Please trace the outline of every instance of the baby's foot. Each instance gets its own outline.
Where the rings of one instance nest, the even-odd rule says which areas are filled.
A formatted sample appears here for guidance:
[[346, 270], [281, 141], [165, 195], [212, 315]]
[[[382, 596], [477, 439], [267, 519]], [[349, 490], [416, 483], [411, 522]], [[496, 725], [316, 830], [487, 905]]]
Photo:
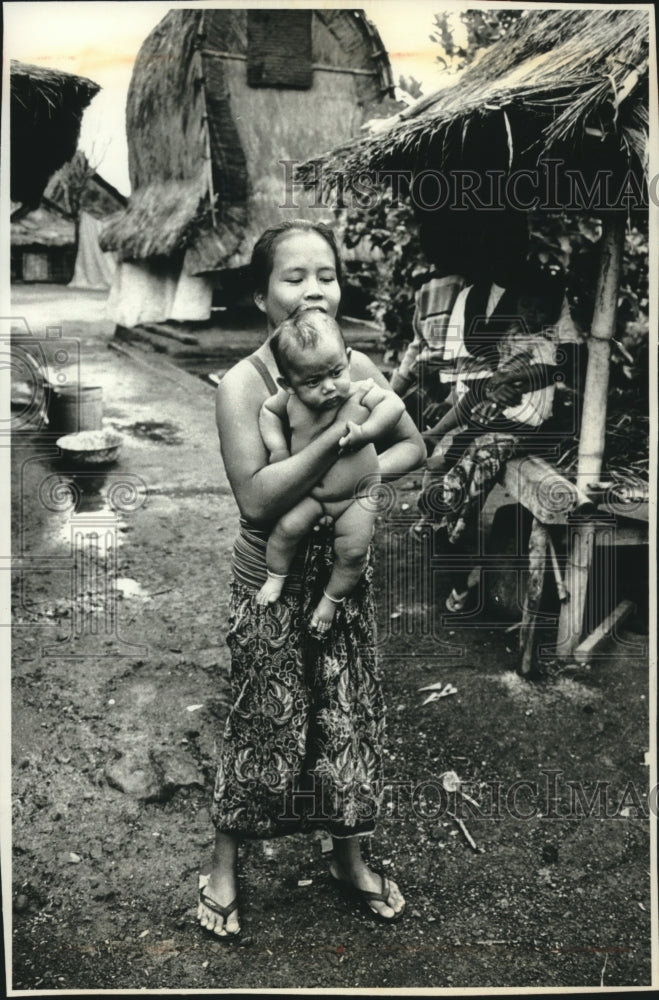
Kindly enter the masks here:
[[333, 601], [324, 593], [312, 615], [309, 628], [310, 634], [320, 638], [327, 634], [330, 628], [336, 612], [337, 602]]
[[279, 598], [283, 589], [284, 583], [286, 578], [285, 575], [276, 575], [268, 573], [266, 581], [257, 594], [256, 600], [259, 605], [267, 605], [276, 602]]

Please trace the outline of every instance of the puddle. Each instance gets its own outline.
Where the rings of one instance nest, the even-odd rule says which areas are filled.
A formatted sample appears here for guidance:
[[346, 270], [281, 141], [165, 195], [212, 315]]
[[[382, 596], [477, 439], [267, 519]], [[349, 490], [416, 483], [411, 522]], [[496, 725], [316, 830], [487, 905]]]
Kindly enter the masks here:
[[178, 426], [168, 421], [161, 422], [153, 421], [139, 421], [132, 424], [116, 424], [115, 426], [139, 439], [151, 441], [161, 444], [172, 445], [180, 445], [184, 443]]
[[138, 581], [131, 578], [116, 578], [114, 582], [114, 587], [123, 598], [131, 598], [140, 599], [144, 601], [150, 601], [151, 597]]
[[[58, 542], [71, 546], [73, 550], [93, 551], [96, 558], [107, 559], [123, 542], [122, 530], [126, 523], [111, 501], [112, 493], [112, 482], [103, 474], [82, 472], [59, 475], [57, 483], [50, 486], [50, 496], [59, 508], [59, 523], [54, 535]], [[52, 511], [54, 507], [47, 503]]]

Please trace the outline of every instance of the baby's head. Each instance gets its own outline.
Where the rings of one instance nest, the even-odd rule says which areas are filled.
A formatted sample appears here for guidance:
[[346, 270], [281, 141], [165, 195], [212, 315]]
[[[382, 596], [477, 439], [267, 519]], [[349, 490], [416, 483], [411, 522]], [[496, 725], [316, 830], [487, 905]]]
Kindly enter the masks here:
[[310, 409], [320, 411], [338, 408], [348, 395], [351, 383], [350, 366], [350, 349], [346, 347], [342, 333], [336, 321], [325, 312], [317, 309], [301, 311], [281, 323], [270, 342], [271, 349], [281, 374], [279, 382], [288, 392], [295, 395]]

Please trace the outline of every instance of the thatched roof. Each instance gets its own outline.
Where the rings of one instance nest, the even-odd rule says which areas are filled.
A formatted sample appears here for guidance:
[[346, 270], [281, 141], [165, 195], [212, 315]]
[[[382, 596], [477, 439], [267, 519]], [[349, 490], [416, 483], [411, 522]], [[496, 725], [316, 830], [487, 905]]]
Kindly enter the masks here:
[[75, 245], [76, 236], [74, 219], [63, 211], [54, 203], [44, 198], [42, 204], [37, 208], [17, 221], [11, 223], [10, 239], [12, 247], [34, 248], [71, 247]]
[[100, 88], [92, 80], [59, 71], [26, 64], [12, 60], [10, 66], [11, 200], [36, 208], [51, 175], [74, 155], [77, 146], [83, 112]]
[[169, 12], [142, 44], [133, 70], [127, 99], [126, 126], [128, 139], [129, 169], [132, 192], [127, 210], [103, 231], [103, 247], [119, 250], [125, 259], [138, 259], [157, 255], [168, 256], [185, 242], [197, 216], [201, 213], [208, 186], [208, 164], [203, 121], [204, 110], [203, 92], [197, 80], [201, 73], [195, 54], [203, 11], [178, 9]]
[[[282, 159], [299, 162], [327, 143], [342, 141], [355, 133], [370, 110], [392, 87], [390, 64], [376, 30], [360, 11], [292, 9], [176, 9], [169, 12], [144, 42], [136, 60], [128, 96], [126, 119], [132, 194], [126, 212], [104, 229], [101, 244], [127, 260], [141, 260], [183, 252], [188, 273], [195, 274], [245, 264], [255, 239], [266, 226], [281, 218], [281, 206], [286, 197]], [[263, 59], [254, 59], [255, 45]], [[307, 45], [305, 61], [300, 40]], [[317, 207], [307, 210], [317, 219]]]
[[389, 127], [377, 129], [302, 166], [299, 174], [310, 186], [322, 175], [322, 187], [329, 189], [368, 171], [474, 168], [513, 169], [532, 166], [547, 156], [559, 157], [571, 166], [587, 169], [595, 163], [601, 168], [617, 157], [637, 171], [646, 166], [648, 134], [648, 82], [649, 12], [626, 9], [565, 9], [530, 11], [516, 21], [503, 39], [493, 45], [461, 75], [457, 83], [422, 99], [399, 114]]

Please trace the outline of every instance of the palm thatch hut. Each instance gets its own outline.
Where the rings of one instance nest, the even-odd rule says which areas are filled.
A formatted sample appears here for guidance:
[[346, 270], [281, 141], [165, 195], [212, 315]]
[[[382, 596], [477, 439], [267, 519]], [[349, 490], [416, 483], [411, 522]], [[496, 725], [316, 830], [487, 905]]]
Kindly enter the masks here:
[[12, 59], [10, 66], [10, 125], [11, 133], [10, 176], [11, 200], [21, 206], [17, 211], [21, 214], [37, 207], [51, 175], [75, 154], [78, 141], [83, 112], [100, 88], [92, 80], [59, 71], [22, 63]]
[[67, 284], [73, 276], [76, 253], [76, 226], [73, 218], [59, 206], [48, 198], [43, 198], [38, 208], [11, 222], [11, 281], [33, 283], [40, 282]]
[[98, 244], [98, 235], [102, 222], [125, 208], [127, 199], [102, 177], [90, 168], [84, 180], [84, 186], [73, 195], [69, 182], [70, 168], [74, 167], [80, 154], [77, 154], [50, 178], [37, 208], [13, 217], [10, 229], [11, 259], [11, 281], [24, 283], [44, 282], [66, 284], [73, 282], [77, 287], [109, 288], [114, 271], [114, 262], [109, 254], [103, 254]]
[[[115, 304], [115, 319], [129, 327], [141, 320], [208, 318], [213, 278], [221, 271], [245, 265], [256, 237], [286, 212], [304, 216], [305, 209], [294, 208], [285, 184], [293, 166], [319, 150], [352, 137], [393, 87], [389, 61], [378, 34], [362, 12], [342, 9], [245, 9], [171, 10], [146, 39], [136, 60], [128, 96], [126, 117], [132, 194], [126, 212], [104, 231], [103, 247], [116, 251], [123, 263]], [[316, 218], [321, 214], [316, 206], [305, 211]]]
[[489, 48], [463, 72], [456, 83], [421, 99], [392, 118], [385, 129], [377, 122], [377, 128], [312, 160], [299, 171], [309, 184], [321, 183], [326, 190], [361, 176], [366, 171], [404, 171], [413, 176], [429, 168], [446, 172], [462, 169], [501, 170], [508, 174], [553, 159], [562, 161], [561, 173], [573, 166], [590, 176], [595, 168], [633, 170], [644, 176], [648, 157], [648, 95], [649, 11], [573, 9], [529, 11], [512, 25], [503, 39]]
[[[299, 175], [308, 185], [326, 191], [351, 186], [367, 173], [399, 171], [417, 208], [426, 214], [429, 204], [418, 185], [430, 173], [441, 174], [450, 189], [443, 215], [435, 215], [436, 228], [452, 216], [452, 234], [464, 207], [450, 183], [458, 178], [463, 195], [466, 170], [484, 178], [513, 179], [528, 170], [527, 179], [551, 176], [552, 190], [539, 190], [541, 208], [586, 209], [596, 212], [604, 221], [599, 277], [588, 345], [589, 357], [582, 413], [577, 484], [586, 491], [600, 480], [604, 445], [611, 338], [614, 332], [625, 223], [631, 210], [647, 211], [647, 177], [649, 140], [648, 71], [651, 26], [649, 9], [571, 9], [526, 11], [505, 34], [460, 76], [459, 82], [418, 101], [388, 123], [303, 165]], [[596, 527], [591, 521], [574, 528], [566, 574], [567, 599], [558, 628], [558, 650], [569, 655], [580, 643]], [[479, 202], [470, 201], [477, 224], [491, 223], [496, 214], [478, 211]], [[439, 228], [440, 240], [447, 234]]]

